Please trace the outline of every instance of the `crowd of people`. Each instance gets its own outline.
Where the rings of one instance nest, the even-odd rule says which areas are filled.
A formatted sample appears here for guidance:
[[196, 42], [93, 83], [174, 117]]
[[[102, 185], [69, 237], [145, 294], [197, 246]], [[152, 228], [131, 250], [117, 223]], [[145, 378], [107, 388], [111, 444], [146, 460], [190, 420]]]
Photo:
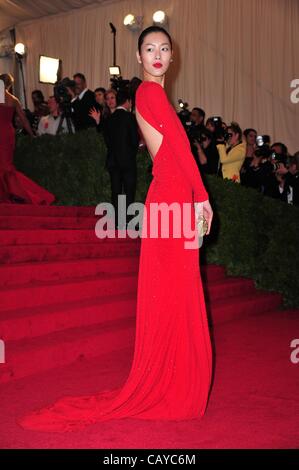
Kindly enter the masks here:
[[181, 113], [181, 120], [189, 137], [192, 151], [200, 172], [204, 178], [205, 174], [213, 174], [255, 189], [268, 196], [279, 199], [293, 205], [299, 205], [299, 151], [292, 155], [288, 152], [287, 146], [281, 142], [272, 143], [269, 135], [259, 135], [254, 128], [247, 128], [243, 132], [237, 122], [231, 122], [228, 126], [220, 116], [210, 117], [205, 121], [205, 113], [203, 109], [196, 107], [190, 113], [185, 110]]
[[[54, 86], [53, 93], [46, 101], [41, 90], [34, 90], [32, 94], [33, 110], [23, 110], [28, 120], [25, 124], [19, 113], [15, 113], [14, 124], [17, 133], [31, 133], [37, 137], [45, 134], [56, 135], [63, 133], [75, 133], [93, 127], [103, 134], [107, 147], [106, 168], [110, 175], [112, 200], [116, 207], [118, 194], [126, 194], [128, 204], [134, 201], [137, 181], [136, 158], [138, 148], [145, 144], [138, 128], [135, 116], [135, 93], [141, 81], [136, 77], [122, 86], [120, 82], [112, 84], [111, 88], [98, 87], [93, 91], [89, 89], [84, 74], [77, 73], [71, 78], [65, 78]], [[222, 118], [217, 115], [206, 119], [205, 110], [195, 106], [191, 112], [185, 107], [178, 114], [186, 131], [197, 166], [203, 178], [208, 174], [213, 174], [255, 189], [266, 195], [295, 205], [299, 205], [299, 151], [290, 156], [286, 145], [281, 142], [271, 143], [269, 136], [259, 134], [255, 129], [249, 128], [242, 131], [237, 121], [226, 124]]]

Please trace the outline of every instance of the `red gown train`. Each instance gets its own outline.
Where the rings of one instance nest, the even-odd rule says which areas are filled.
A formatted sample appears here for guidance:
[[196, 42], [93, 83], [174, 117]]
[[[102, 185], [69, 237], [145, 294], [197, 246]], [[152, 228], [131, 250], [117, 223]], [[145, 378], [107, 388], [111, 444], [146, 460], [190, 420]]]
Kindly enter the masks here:
[[[122, 387], [112, 390], [103, 390], [91, 396], [73, 397], [63, 397], [54, 404], [23, 417], [20, 422], [22, 427], [35, 430], [61, 432], [79, 429], [89, 424], [111, 419], [128, 418], [151, 420], [182, 420], [203, 417], [206, 408], [211, 381], [212, 365], [211, 345], [199, 265], [199, 248], [186, 249], [183, 236], [179, 238], [142, 238], [140, 255], [137, 300], [135, 349], [133, 361], [128, 378]], [[169, 102], [162, 86], [154, 82], [144, 81], [138, 88], [136, 96], [136, 107], [139, 113], [146, 121], [163, 135], [163, 141], [154, 159], [153, 168], [153, 178], [147, 194], [145, 205], [147, 209], [152, 202], [180, 203], [207, 200], [208, 196], [201, 179], [183, 126]], [[149, 217], [144, 219], [142, 230], [149, 227]]]
[[31, 204], [51, 204], [56, 198], [49, 192], [34, 182], [22, 173], [16, 170], [13, 164], [13, 160], [15, 145], [15, 131], [12, 122], [13, 115], [15, 110], [13, 106], [4, 105], [0, 105], [0, 202], [8, 203], [18, 201]]

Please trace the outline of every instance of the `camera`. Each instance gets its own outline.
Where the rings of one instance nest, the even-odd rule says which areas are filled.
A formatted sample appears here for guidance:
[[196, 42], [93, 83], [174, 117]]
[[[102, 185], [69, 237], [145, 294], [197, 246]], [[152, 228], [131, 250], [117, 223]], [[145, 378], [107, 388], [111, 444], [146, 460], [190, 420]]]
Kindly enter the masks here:
[[122, 90], [129, 87], [130, 81], [131, 80], [124, 79], [120, 76], [116, 77], [110, 78], [111, 84], [111, 88], [112, 88], [118, 92], [118, 91], [122, 89]]
[[229, 135], [225, 129], [223, 127], [223, 123], [222, 118], [218, 116], [213, 116], [215, 117], [211, 117], [211, 121], [212, 121], [215, 127], [215, 136], [216, 140], [224, 140], [226, 143], [229, 139]]
[[72, 98], [69, 92], [68, 88], [75, 89], [75, 81], [70, 79], [67, 77], [57, 82], [56, 83], [54, 87], [54, 95], [56, 100], [63, 112], [70, 111], [71, 106], [71, 100]]
[[180, 105], [181, 110], [177, 113], [180, 120], [187, 133], [191, 130], [192, 126], [191, 117], [190, 119], [191, 113], [188, 108], [188, 103], [183, 101], [182, 99], [178, 99], [179, 107]]
[[270, 160], [271, 158], [271, 163], [273, 164], [274, 168], [275, 171], [280, 168], [281, 163], [282, 164], [287, 166], [289, 163], [289, 159], [284, 155], [280, 154], [276, 152], [272, 152], [271, 155]]
[[271, 154], [270, 142], [270, 138], [269, 135], [260, 135], [256, 137], [256, 144], [258, 148], [255, 150], [255, 154], [257, 157], [261, 157], [268, 158]]

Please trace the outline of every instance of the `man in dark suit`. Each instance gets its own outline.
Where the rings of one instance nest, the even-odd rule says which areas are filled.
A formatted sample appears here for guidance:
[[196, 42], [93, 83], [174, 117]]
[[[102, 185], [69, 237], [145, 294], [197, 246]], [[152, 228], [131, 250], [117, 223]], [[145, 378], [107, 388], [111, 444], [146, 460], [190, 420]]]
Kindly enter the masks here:
[[[118, 223], [118, 195], [124, 193], [126, 196], [126, 212], [129, 205], [134, 202], [135, 198], [137, 177], [137, 171], [136, 156], [138, 151], [139, 143], [138, 129], [135, 116], [130, 112], [132, 103], [128, 90], [120, 90], [117, 94], [117, 106], [114, 112], [107, 120], [104, 127], [104, 136], [107, 147], [107, 151], [106, 168], [110, 174], [111, 184], [112, 203], [115, 209], [116, 223], [117, 228], [125, 228]], [[132, 216], [124, 217], [127, 225]]]
[[76, 131], [84, 130], [85, 129], [96, 126], [96, 122], [89, 114], [92, 107], [98, 109], [98, 106], [96, 102], [94, 92], [88, 89], [85, 76], [81, 73], [76, 73], [73, 77], [76, 84], [75, 90], [76, 96], [72, 101], [73, 114], [72, 116]]

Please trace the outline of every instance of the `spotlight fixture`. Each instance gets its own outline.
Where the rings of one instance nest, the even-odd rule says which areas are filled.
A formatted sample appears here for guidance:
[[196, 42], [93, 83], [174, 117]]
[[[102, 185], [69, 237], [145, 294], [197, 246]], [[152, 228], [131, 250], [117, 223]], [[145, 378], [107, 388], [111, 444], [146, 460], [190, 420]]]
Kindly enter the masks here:
[[156, 25], [166, 25], [167, 23], [167, 16], [165, 12], [161, 10], [157, 10], [159, 11], [154, 12], [153, 17], [153, 23]]
[[141, 29], [142, 27], [143, 17], [141, 16], [136, 16], [132, 14], [127, 14], [124, 19], [123, 22], [124, 25], [131, 31], [137, 31]]
[[15, 53], [19, 55], [20, 56], [24, 56], [26, 51], [25, 46], [23, 43], [17, 43], [14, 48]]

